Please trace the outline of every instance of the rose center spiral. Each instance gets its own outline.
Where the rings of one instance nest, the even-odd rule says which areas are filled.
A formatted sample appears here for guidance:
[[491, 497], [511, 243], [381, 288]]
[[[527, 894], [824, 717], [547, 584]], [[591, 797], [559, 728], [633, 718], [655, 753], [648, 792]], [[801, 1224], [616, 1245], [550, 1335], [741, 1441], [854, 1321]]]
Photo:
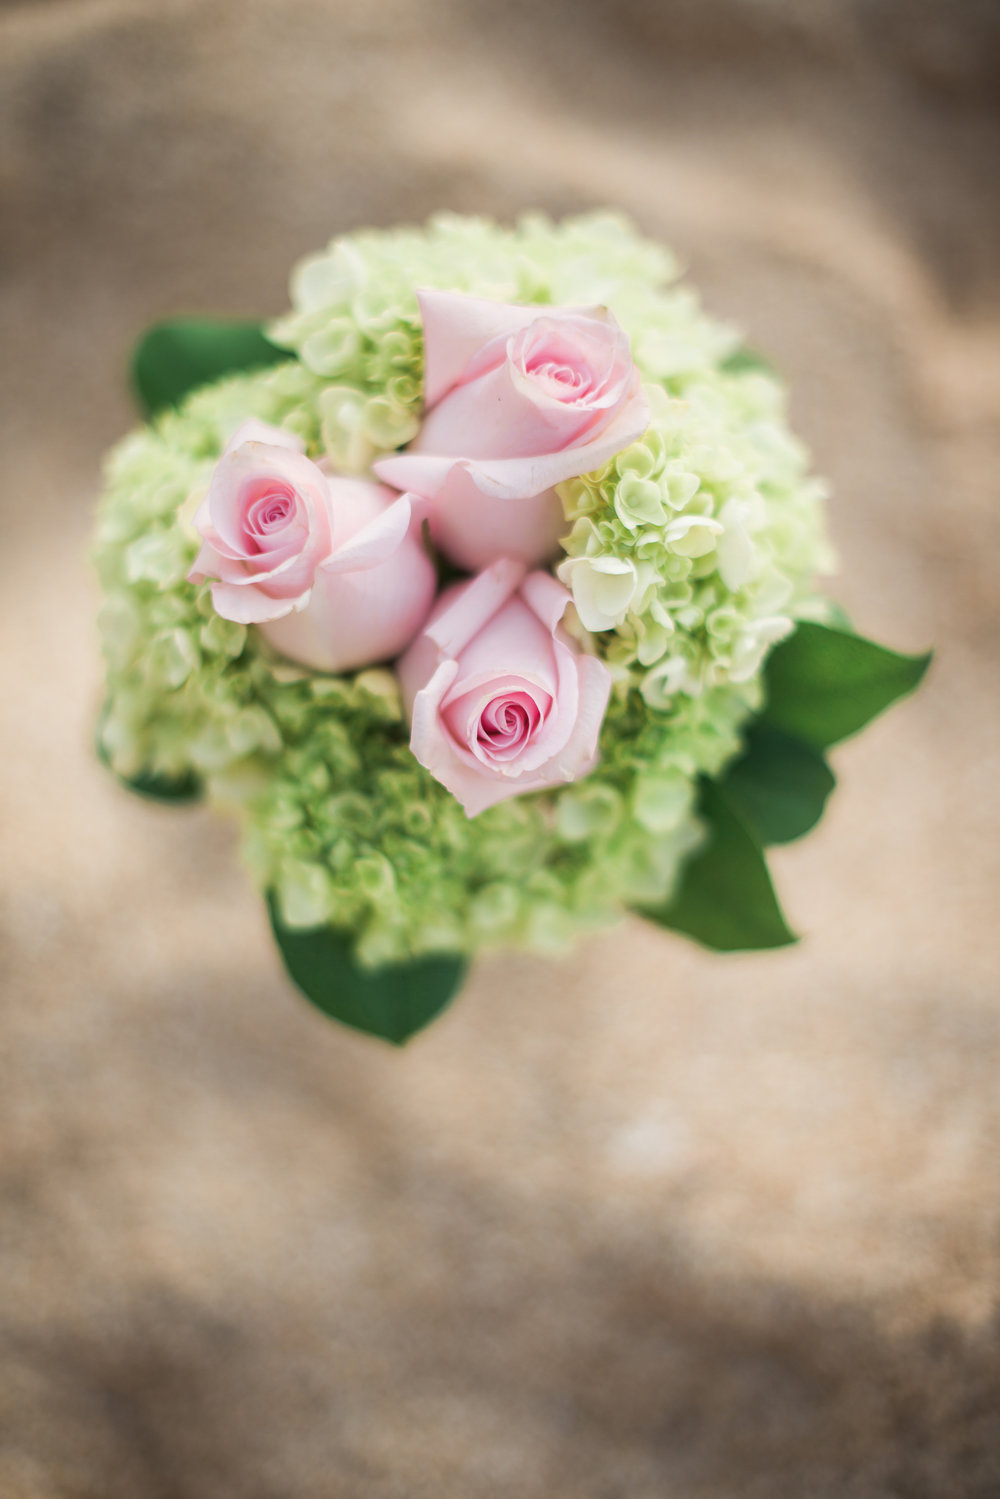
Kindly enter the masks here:
[[297, 519], [298, 511], [296, 492], [290, 484], [269, 479], [261, 483], [250, 485], [244, 497], [244, 536], [249, 549], [254, 552], [272, 548], [279, 533], [284, 532]]
[[539, 707], [527, 692], [515, 692], [496, 697], [487, 704], [480, 717], [477, 728], [477, 742], [487, 754], [502, 756], [523, 746], [535, 731], [541, 719]]

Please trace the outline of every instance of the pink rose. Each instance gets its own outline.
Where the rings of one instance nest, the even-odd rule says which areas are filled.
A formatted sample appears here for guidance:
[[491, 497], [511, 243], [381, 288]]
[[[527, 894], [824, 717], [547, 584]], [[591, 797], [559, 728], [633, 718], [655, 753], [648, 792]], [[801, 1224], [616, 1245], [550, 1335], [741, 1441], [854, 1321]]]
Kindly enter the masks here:
[[245, 624], [272, 620], [303, 606], [308, 600], [316, 568], [330, 554], [332, 539], [329, 487], [325, 474], [304, 455], [304, 443], [291, 433], [252, 419], [241, 425], [222, 454], [193, 524], [204, 542], [188, 577], [196, 583], [211, 577], [214, 609], [222, 616]]
[[372, 482], [330, 475], [303, 455], [301, 440], [286, 431], [253, 420], [242, 425], [221, 457], [194, 523], [204, 542], [189, 576], [191, 582], [211, 578], [213, 606], [224, 618], [255, 624], [281, 655], [323, 671], [349, 670], [394, 657], [411, 641], [429, 609], [436, 586], [435, 570], [420, 541], [418, 502]]
[[397, 671], [412, 725], [410, 747], [417, 759], [461, 802], [470, 817], [509, 797], [570, 782], [588, 773], [596, 763], [598, 738], [611, 687], [611, 675], [601, 660], [583, 653], [559, 624], [571, 595], [546, 571], [527, 573], [523, 562], [503, 557], [470, 581], [450, 588], [441, 596], [421, 634], [398, 664]]
[[565, 525], [554, 485], [598, 468], [642, 435], [648, 424], [648, 409], [625, 333], [607, 308], [554, 308], [494, 303], [461, 294], [426, 290], [418, 292], [424, 331], [426, 416], [417, 438], [407, 448], [376, 463], [375, 472], [388, 483], [428, 498], [433, 539], [453, 562], [467, 569], [479, 569], [504, 554], [535, 564], [552, 556]]

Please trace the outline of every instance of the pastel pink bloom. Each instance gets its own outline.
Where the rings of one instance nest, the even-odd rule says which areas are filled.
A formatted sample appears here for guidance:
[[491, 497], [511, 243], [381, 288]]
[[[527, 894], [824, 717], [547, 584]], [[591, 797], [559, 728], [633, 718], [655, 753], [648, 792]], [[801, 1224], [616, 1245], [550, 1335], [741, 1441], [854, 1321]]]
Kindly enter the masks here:
[[291, 433], [252, 419], [241, 425], [222, 454], [193, 523], [204, 541], [188, 577], [196, 583], [211, 577], [213, 606], [222, 616], [245, 624], [275, 619], [303, 606], [308, 599], [317, 565], [330, 554], [332, 539], [329, 487], [325, 474], [304, 455], [304, 443]]
[[468, 582], [451, 587], [440, 598], [422, 632], [396, 667], [411, 723], [410, 749], [423, 766], [460, 801], [470, 817], [509, 797], [571, 782], [587, 774], [596, 764], [598, 739], [611, 688], [611, 676], [603, 662], [582, 652], [560, 625], [571, 594], [546, 571], [531, 572], [517, 559], [502, 558]]
[[193, 582], [212, 577], [212, 603], [222, 617], [255, 624], [280, 654], [321, 671], [345, 671], [392, 658], [408, 645], [425, 618], [434, 595], [437, 577], [419, 536], [422, 502], [369, 481], [330, 475], [303, 455], [301, 441], [291, 433], [251, 420], [238, 430], [221, 458], [194, 522], [204, 541], [189, 577]]
[[650, 416], [625, 333], [607, 308], [554, 308], [496, 303], [456, 293], [424, 290], [417, 293], [423, 321], [425, 357], [425, 418], [417, 438], [404, 451], [377, 462], [374, 470], [385, 481], [429, 500], [432, 535], [443, 552], [459, 566], [475, 570], [506, 554], [534, 564], [552, 557], [565, 524], [554, 485], [594, 470], [642, 436]]

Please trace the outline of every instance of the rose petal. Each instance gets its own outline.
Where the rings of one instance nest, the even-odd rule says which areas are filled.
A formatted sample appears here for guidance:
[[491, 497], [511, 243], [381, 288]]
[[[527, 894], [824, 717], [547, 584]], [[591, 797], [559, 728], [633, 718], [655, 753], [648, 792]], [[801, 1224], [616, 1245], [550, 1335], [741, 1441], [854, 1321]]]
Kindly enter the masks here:
[[255, 442], [286, 449], [304, 455], [306, 446], [304, 439], [287, 429], [272, 425], [255, 418], [251, 418], [244, 421], [235, 431], [224, 448], [222, 456], [228, 456], [245, 442]]
[[472, 639], [497, 612], [518, 587], [525, 573], [524, 565], [511, 558], [500, 558], [467, 584], [459, 585], [443, 595], [425, 628], [428, 635], [443, 655], [454, 656], [464, 649]]
[[[324, 573], [334, 573], [371, 568], [386, 560], [399, 547], [410, 528], [414, 510], [414, 497], [403, 495], [397, 498], [332, 553], [320, 566]], [[336, 512], [338, 492], [336, 481], [331, 481], [331, 498]]]
[[376, 475], [397, 489], [416, 492], [432, 501], [440, 495], [454, 468], [463, 469], [483, 493], [500, 500], [534, 496], [568, 479], [592, 472], [641, 437], [648, 427], [649, 408], [638, 382], [634, 395], [610, 424], [594, 436], [560, 452], [522, 457], [471, 460], [406, 451], [381, 459], [373, 465]]
[[408, 447], [407, 454], [452, 455], [456, 458], [475, 460], [527, 457], [578, 446], [601, 415], [589, 406], [558, 401], [523, 378], [518, 379], [508, 361], [473, 380], [464, 381], [427, 413], [417, 437]]
[[248, 586], [242, 586], [225, 581], [212, 582], [211, 589], [213, 606], [217, 614], [226, 619], [245, 624], [260, 624], [280, 619], [298, 609], [304, 608], [309, 601], [309, 591], [292, 598], [275, 598], [248, 581]]
[[553, 657], [552, 634], [521, 598], [515, 595], [489, 617], [489, 630], [481, 629], [460, 648], [463, 682], [470, 686], [480, 681], [502, 678], [511, 673], [537, 682], [546, 692], [553, 693], [556, 689], [556, 672]]
[[594, 657], [584, 655], [576, 658], [578, 706], [571, 732], [553, 768], [561, 781], [572, 781], [588, 773], [596, 763], [598, 756], [598, 741], [612, 686], [611, 674], [605, 663]]
[[555, 631], [572, 599], [569, 590], [547, 572], [534, 571], [525, 578], [521, 587], [522, 596], [538, 618], [551, 632]]
[[[392, 659], [408, 646], [424, 623], [436, 589], [436, 571], [425, 551], [415, 522], [400, 533], [397, 518], [410, 512], [408, 506], [388, 505], [396, 513], [389, 526], [370, 543], [362, 541], [359, 566], [318, 567], [307, 608], [265, 627], [263, 632], [275, 649], [301, 663], [323, 671], [348, 671]], [[376, 519], [358, 535], [364, 538]]]
[[458, 662], [453, 659], [442, 662], [427, 683], [417, 694], [413, 703], [410, 748], [417, 759], [462, 805], [470, 818], [512, 793], [503, 778], [486, 774], [469, 753], [460, 751], [451, 735], [442, 731], [439, 719], [440, 705], [459, 672]]
[[558, 555], [560, 538], [566, 530], [563, 508], [554, 488], [535, 496], [498, 500], [484, 494], [465, 470], [455, 466], [438, 499], [426, 502], [431, 535], [436, 546], [455, 564], [471, 572], [487, 567], [498, 556], [517, 558], [529, 566], [536, 566]]
[[538, 308], [493, 302], [464, 294], [430, 289], [417, 289], [424, 334], [424, 398], [426, 407], [433, 407], [462, 376], [470, 362], [486, 345], [527, 325], [538, 316]]
[[588, 412], [594, 423], [608, 421], [625, 398], [634, 373], [627, 335], [607, 309], [601, 308], [588, 315], [575, 315], [561, 308], [551, 315], [542, 315], [508, 341], [508, 366], [515, 389], [543, 410]]

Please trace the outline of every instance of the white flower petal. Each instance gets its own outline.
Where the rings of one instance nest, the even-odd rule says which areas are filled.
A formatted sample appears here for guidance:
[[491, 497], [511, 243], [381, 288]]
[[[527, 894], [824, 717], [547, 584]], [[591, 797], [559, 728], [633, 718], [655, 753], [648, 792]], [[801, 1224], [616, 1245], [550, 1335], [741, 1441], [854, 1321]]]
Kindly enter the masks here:
[[636, 592], [637, 577], [634, 565], [626, 560], [607, 556], [591, 558], [569, 558], [557, 570], [558, 577], [571, 591], [581, 621], [586, 629], [596, 631], [611, 629], [623, 621]]

